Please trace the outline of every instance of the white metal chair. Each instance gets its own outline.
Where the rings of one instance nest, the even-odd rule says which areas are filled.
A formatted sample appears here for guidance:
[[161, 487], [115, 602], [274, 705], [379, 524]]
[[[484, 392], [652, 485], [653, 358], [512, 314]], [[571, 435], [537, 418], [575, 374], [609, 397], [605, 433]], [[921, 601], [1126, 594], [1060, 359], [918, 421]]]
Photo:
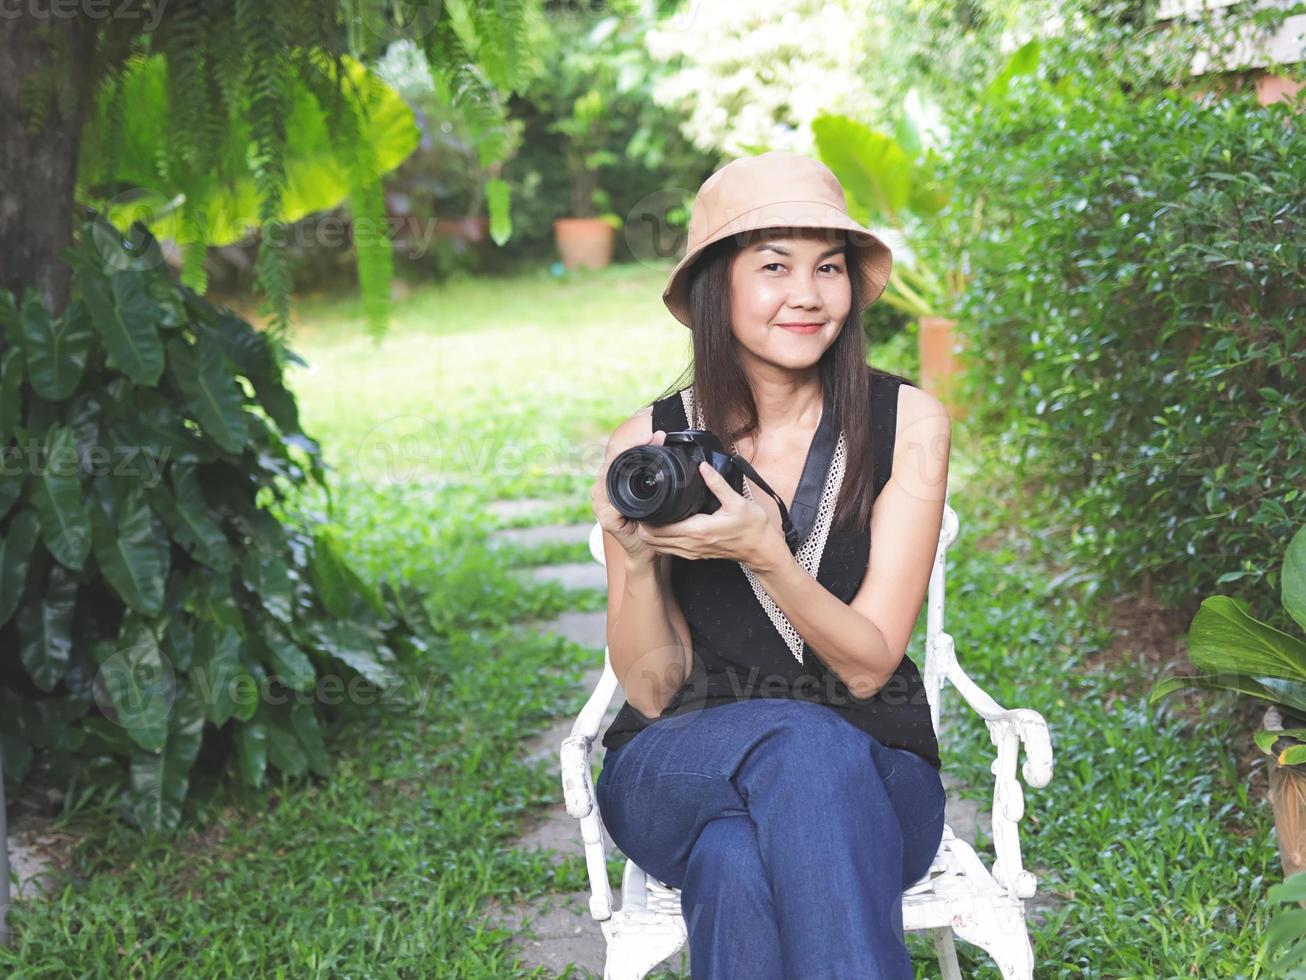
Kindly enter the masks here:
[[[990, 768], [995, 777], [991, 829], [996, 857], [991, 869], [984, 865], [971, 846], [956, 837], [945, 823], [939, 851], [927, 873], [903, 892], [904, 931], [930, 931], [945, 980], [961, 980], [953, 934], [989, 952], [1007, 980], [1033, 977], [1033, 952], [1026, 925], [1024, 901], [1036, 894], [1036, 876], [1023, 869], [1017, 823], [1024, 814], [1024, 794], [1015, 774], [1019, 744], [1024, 744], [1023, 778], [1033, 788], [1048, 785], [1053, 773], [1052, 746], [1044, 717], [1032, 709], [1004, 709], [967, 676], [956, 660], [953, 637], [943, 630], [945, 552], [958, 536], [959, 520], [947, 503], [928, 591], [926, 659], [923, 677], [935, 732], [939, 732], [940, 699], [944, 681], [951, 681], [968, 705], [984, 719], [998, 753]], [[603, 833], [590, 765], [590, 752], [618, 684], [606, 650], [602, 676], [560, 748], [561, 773], [567, 812], [580, 822], [591, 889], [590, 914], [601, 923], [607, 946], [604, 980], [638, 980], [687, 944], [687, 932], [681, 912], [679, 891], [653, 879], [628, 858], [623, 875], [621, 908], [614, 910], [608, 877]], [[603, 564], [602, 526], [595, 524], [589, 539], [591, 554]]]

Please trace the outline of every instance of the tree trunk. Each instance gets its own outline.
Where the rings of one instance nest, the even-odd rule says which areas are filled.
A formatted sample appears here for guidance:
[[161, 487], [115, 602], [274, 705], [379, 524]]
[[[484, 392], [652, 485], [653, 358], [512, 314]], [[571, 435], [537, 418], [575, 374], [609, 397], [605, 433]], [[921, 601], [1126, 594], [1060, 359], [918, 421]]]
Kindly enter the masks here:
[[23, 4], [0, 10], [0, 133], [4, 134], [0, 142], [0, 288], [9, 288], [19, 302], [25, 287], [35, 287], [53, 314], [62, 313], [69, 297], [72, 274], [59, 255], [73, 241], [76, 168], [82, 123], [89, 98], [97, 22], [57, 4]]

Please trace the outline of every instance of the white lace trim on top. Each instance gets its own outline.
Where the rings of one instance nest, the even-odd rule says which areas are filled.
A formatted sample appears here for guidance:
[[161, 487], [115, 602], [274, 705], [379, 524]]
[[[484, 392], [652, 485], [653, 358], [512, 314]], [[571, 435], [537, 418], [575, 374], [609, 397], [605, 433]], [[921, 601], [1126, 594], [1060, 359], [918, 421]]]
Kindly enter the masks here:
[[[800, 545], [795, 555], [796, 560], [812, 577], [816, 578], [832, 522], [835, 506], [843, 479], [847, 455], [844, 434], [841, 429], [823, 487], [813, 528]], [[772, 598], [765, 590], [754, 572], [742, 562], [738, 562], [757, 599], [799, 663], [803, 663], [804, 640]], [[695, 404], [692, 385], [680, 391], [686, 418], [694, 428], [705, 428], [704, 421]], [[743, 495], [750, 500], [754, 499], [746, 476], [743, 485]], [[730, 452], [736, 451], [732, 442]]]

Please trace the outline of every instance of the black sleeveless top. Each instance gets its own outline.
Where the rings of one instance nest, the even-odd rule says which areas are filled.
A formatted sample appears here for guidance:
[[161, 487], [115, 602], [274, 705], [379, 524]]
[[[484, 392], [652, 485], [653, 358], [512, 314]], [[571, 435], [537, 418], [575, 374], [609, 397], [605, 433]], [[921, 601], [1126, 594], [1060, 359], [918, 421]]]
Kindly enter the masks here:
[[[938, 770], [941, 765], [926, 692], [917, 665], [905, 654], [889, 681], [869, 698], [860, 699], [805, 645], [788, 620], [740, 562], [730, 559], [687, 559], [672, 555], [669, 559], [671, 587], [689, 626], [693, 656], [690, 676], [659, 717], [669, 717], [754, 697], [783, 697], [825, 704], [887, 746], [916, 752]], [[799, 554], [818, 555], [816, 580], [846, 604], [855, 596], [867, 572], [870, 536], [860, 531], [831, 528], [831, 513], [843, 470], [844, 450], [837, 418], [823, 409], [790, 511], [801, 542]], [[876, 498], [890, 477], [895, 436], [898, 389], [903, 380], [868, 370], [873, 430], [874, 492]], [[652, 429], [671, 432], [691, 428], [686, 402], [692, 404], [692, 388], [654, 402]], [[601, 743], [610, 751], [631, 740], [652, 721], [625, 702], [605, 733]]]

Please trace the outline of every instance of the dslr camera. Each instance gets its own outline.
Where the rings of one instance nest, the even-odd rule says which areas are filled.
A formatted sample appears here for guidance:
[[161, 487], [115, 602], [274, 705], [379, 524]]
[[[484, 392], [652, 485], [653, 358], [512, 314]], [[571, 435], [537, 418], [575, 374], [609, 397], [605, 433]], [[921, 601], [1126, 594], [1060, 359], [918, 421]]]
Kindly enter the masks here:
[[699, 470], [699, 463], [706, 462], [738, 493], [743, 495], [745, 475], [774, 499], [780, 511], [785, 538], [792, 553], [798, 547], [797, 535], [785, 504], [756, 472], [752, 466], [737, 453], [727, 453], [719, 437], [707, 429], [689, 429], [667, 433], [663, 445], [641, 445], [625, 450], [613, 459], [606, 476], [606, 490], [613, 507], [627, 519], [660, 525], [677, 522], [697, 514], [712, 514], [720, 508], [720, 502], [705, 482]]

